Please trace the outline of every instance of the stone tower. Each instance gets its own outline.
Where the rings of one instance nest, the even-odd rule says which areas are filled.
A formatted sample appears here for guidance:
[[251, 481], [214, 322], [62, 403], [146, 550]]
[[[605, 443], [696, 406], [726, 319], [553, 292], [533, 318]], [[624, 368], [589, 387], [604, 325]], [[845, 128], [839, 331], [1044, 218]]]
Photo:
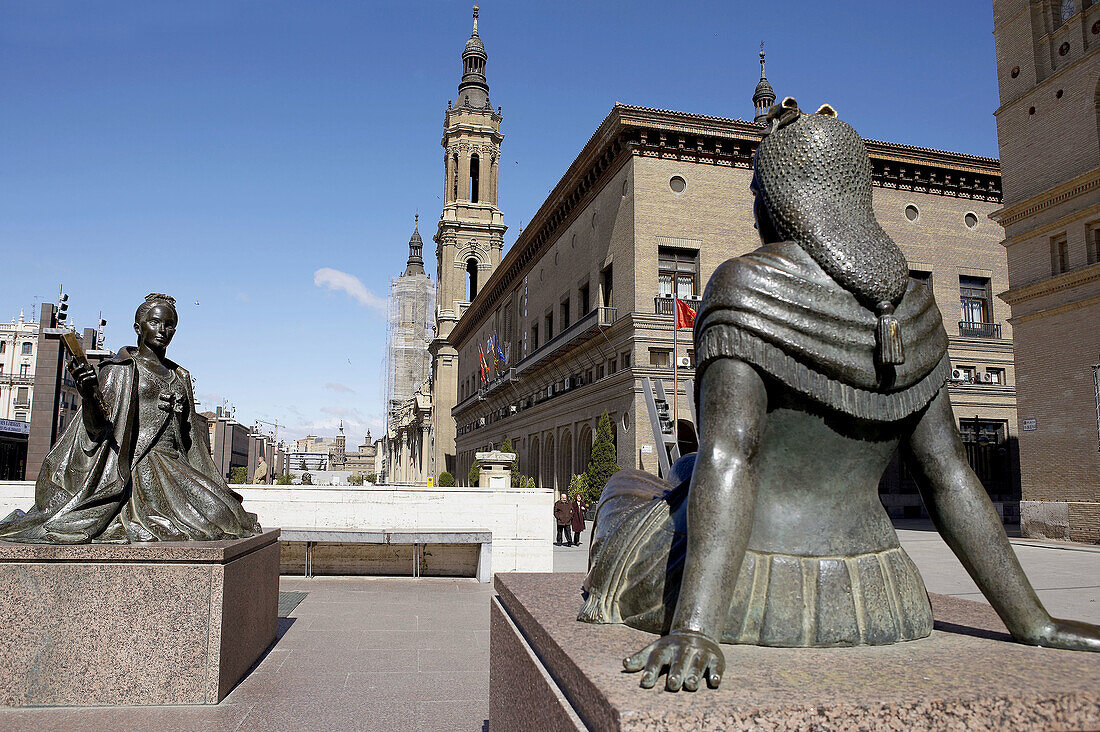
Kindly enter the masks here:
[[765, 74], [765, 56], [764, 45], [762, 41], [759, 54], [761, 71], [761, 76], [753, 95], [753, 100], [755, 113], [754, 122], [758, 123], [762, 123], [766, 122], [768, 109], [775, 103], [776, 96], [771, 85], [768, 81]]
[[435, 292], [434, 284], [425, 272], [422, 254], [423, 242], [418, 232], [418, 214], [414, 222], [414, 228], [408, 244], [409, 254], [405, 271], [390, 282], [387, 343], [387, 363], [385, 375], [385, 399], [388, 425], [392, 413], [413, 396], [417, 388], [429, 375], [431, 363], [428, 353], [435, 316], [434, 298]]
[[1088, 0], [993, 0], [993, 14], [1000, 106], [995, 113], [1003, 178], [1003, 207], [991, 216], [1004, 227], [1009, 289], [997, 284], [989, 288], [1011, 306], [1019, 421], [1018, 438], [1021, 481], [1021, 533], [1026, 537], [1095, 542], [1100, 538], [1100, 335], [1100, 198], [1100, 6]]
[[463, 74], [459, 85], [457, 102], [448, 106], [441, 143], [445, 150], [444, 205], [435, 236], [438, 271], [436, 332], [430, 350], [433, 362], [431, 476], [454, 469], [455, 423], [450, 411], [457, 402], [457, 351], [446, 341], [454, 326], [501, 261], [505, 228], [498, 204], [498, 180], [502, 135], [500, 131], [501, 114], [492, 108], [485, 71], [487, 54], [478, 33], [478, 8], [473, 7], [473, 29], [462, 55]]

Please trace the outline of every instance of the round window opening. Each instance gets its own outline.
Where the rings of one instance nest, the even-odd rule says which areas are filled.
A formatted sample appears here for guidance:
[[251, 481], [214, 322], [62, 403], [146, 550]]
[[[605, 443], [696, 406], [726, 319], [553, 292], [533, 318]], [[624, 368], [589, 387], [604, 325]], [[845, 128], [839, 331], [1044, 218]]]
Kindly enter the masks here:
[[1011, 77], [1014, 79], [1018, 77], [1020, 72], [1020, 68], [1017, 66], [1012, 68], [1011, 73]]
[[682, 193], [686, 187], [686, 180], [682, 177], [677, 175], [672, 177], [669, 182], [671, 190], [676, 193]]
[[1069, 52], [1070, 48], [1070, 44], [1067, 42], [1063, 42], [1060, 46], [1058, 50], [1060, 56], [1065, 56]]
[[577, 239], [577, 235], [575, 234], [574, 234], [571, 239], [571, 248], [575, 248]]
[[1094, 36], [1100, 34], [1100, 19], [1091, 26], [1091, 32]]
[[965, 214], [964, 219], [965, 224], [967, 227], [972, 229], [976, 227], [978, 223], [978, 219], [975, 213], [969, 212]]
[[622, 425], [624, 429], [629, 429], [629, 411], [624, 411], [622, 418]]
[[597, 225], [597, 213], [593, 213], [591, 220], [591, 227], [594, 231], [595, 230]]
[[556, 267], [559, 263], [559, 256], [558, 252], [555, 252], [554, 257], [554, 264]]
[[1064, 92], [1061, 88], [1056, 91], [1056, 98], [1059, 99], [1063, 96]]
[[907, 205], [904, 211], [906, 218], [911, 222], [916, 220], [919, 214], [918, 209], [912, 205]]
[[628, 181], [624, 181], [622, 185], [622, 189], [621, 194], [624, 199], [627, 196], [628, 192]]
[[1036, 110], [1034, 106], [1030, 106], [1032, 107], [1029, 107], [1029, 115], [1034, 115]]

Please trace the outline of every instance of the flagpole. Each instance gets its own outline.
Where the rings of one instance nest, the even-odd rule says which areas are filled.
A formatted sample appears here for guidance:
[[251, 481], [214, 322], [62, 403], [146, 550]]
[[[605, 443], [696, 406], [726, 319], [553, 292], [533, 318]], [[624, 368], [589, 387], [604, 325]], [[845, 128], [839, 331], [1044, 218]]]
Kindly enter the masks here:
[[677, 412], [678, 392], [678, 347], [679, 301], [678, 294], [674, 294], [674, 303], [673, 324], [674, 328], [673, 347], [673, 375], [674, 379], [673, 388], [673, 403], [672, 414], [674, 433], [675, 449], [678, 450], [678, 416]]

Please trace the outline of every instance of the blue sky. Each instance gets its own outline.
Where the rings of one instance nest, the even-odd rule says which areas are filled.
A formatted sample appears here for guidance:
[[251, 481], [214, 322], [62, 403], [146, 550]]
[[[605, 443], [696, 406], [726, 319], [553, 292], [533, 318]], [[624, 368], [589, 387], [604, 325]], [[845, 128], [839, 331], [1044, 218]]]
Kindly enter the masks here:
[[[368, 428], [380, 435], [387, 282], [403, 269], [414, 212], [422, 214], [426, 259], [435, 256], [430, 240], [441, 207], [443, 110], [457, 94], [461, 52], [470, 30], [470, 3], [457, 1], [243, 0], [133, 2], [9, 0], [0, 5], [0, 314], [5, 321], [54, 297], [63, 282], [76, 326], [92, 326], [100, 309], [108, 320], [107, 343], [112, 350], [133, 342], [132, 312], [150, 290], [173, 294], [180, 305], [180, 329], [169, 354], [193, 373], [204, 409], [230, 400], [240, 421], [278, 420], [281, 437], [332, 433], [342, 418], [353, 446]], [[492, 102], [503, 107], [503, 160], [499, 192], [510, 244], [615, 102], [751, 119], [760, 41], [766, 41], [768, 78], [780, 96], [793, 95], [806, 107], [828, 102], [865, 137], [996, 157], [997, 97], [991, 3], [980, 0], [805, 2], [507, 2], [483, 0], [480, 21]], [[346, 275], [347, 290], [315, 285], [315, 273], [325, 267]]]

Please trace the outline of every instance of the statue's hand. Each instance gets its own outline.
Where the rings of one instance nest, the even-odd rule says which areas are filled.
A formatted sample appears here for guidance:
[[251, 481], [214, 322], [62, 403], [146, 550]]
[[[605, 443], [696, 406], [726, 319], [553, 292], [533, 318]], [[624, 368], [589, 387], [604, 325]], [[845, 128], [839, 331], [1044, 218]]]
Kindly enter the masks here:
[[688, 691], [696, 691], [704, 678], [710, 688], [717, 688], [724, 672], [724, 657], [719, 645], [700, 633], [692, 631], [674, 631], [622, 661], [625, 670], [632, 673], [643, 671], [640, 684], [643, 688], [652, 688], [663, 670], [667, 669], [666, 690], [676, 692], [682, 688]]
[[1035, 632], [1017, 638], [1020, 642], [1052, 648], [1087, 651], [1100, 652], [1100, 626], [1080, 621], [1051, 618], [1050, 622], [1042, 626]]
[[71, 375], [75, 383], [77, 390], [85, 401], [89, 401], [93, 399], [99, 385], [97, 373], [95, 369], [91, 364], [87, 363], [80, 364], [75, 359], [70, 362], [68, 367]]

